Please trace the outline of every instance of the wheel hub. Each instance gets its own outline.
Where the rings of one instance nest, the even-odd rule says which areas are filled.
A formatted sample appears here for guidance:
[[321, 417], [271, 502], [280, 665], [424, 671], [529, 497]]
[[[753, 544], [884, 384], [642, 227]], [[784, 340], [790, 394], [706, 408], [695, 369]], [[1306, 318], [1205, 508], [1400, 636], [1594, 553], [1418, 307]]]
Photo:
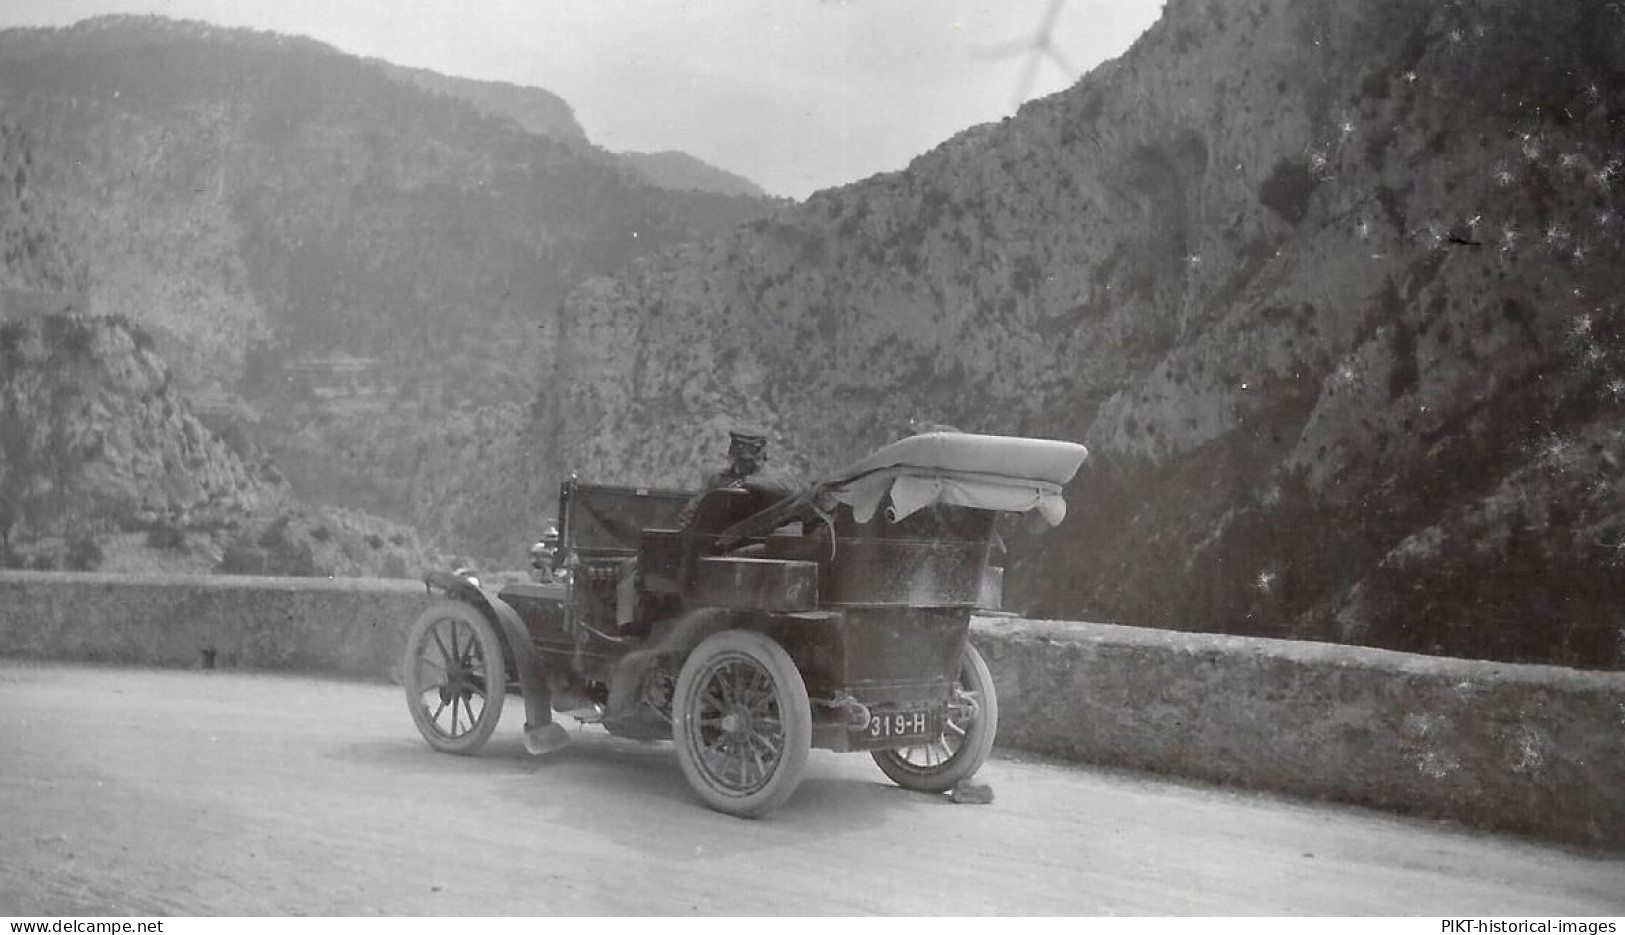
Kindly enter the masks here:
[[732, 736], [744, 735], [751, 732], [751, 719], [748, 711], [741, 708], [736, 707], [721, 718], [720, 726], [723, 732]]
[[449, 703], [453, 698], [465, 696], [470, 694], [472, 670], [467, 667], [454, 665], [446, 671], [445, 678], [439, 689], [439, 695], [442, 702]]

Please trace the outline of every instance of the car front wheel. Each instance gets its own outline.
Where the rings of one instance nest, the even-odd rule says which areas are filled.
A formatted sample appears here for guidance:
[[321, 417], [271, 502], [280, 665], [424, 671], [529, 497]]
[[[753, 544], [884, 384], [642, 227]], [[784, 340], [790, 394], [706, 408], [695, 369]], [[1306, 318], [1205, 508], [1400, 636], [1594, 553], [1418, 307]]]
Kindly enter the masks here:
[[475, 608], [459, 601], [443, 600], [426, 609], [410, 630], [401, 672], [410, 713], [420, 733], [432, 748], [445, 753], [472, 754], [489, 739], [499, 720], [505, 695], [505, 663], [500, 639], [491, 623]]

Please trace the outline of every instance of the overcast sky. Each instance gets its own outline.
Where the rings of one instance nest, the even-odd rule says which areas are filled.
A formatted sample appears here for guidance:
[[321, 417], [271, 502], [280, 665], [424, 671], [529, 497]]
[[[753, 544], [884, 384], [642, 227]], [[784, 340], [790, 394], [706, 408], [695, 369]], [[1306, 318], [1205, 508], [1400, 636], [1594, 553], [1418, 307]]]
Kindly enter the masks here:
[[461, 76], [543, 87], [567, 100], [592, 141], [611, 150], [682, 150], [753, 180], [773, 194], [794, 197], [898, 168], [959, 131], [1013, 113], [1019, 101], [1060, 91], [1099, 62], [1118, 56], [1160, 15], [1163, 0], [1062, 0], [1051, 36], [1063, 65], [1030, 49], [1053, 0], [0, 0], [0, 26], [65, 25], [106, 12], [147, 13], [310, 36], [352, 53]]

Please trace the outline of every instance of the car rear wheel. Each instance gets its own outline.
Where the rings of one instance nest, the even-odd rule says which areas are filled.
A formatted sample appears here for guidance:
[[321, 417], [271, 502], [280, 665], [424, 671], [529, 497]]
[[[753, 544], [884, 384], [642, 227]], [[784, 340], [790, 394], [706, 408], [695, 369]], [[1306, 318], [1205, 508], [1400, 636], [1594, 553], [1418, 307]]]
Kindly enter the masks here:
[[401, 673], [410, 712], [420, 733], [432, 748], [442, 752], [465, 755], [474, 753], [489, 739], [499, 720], [505, 695], [505, 665], [502, 647], [494, 627], [475, 607], [456, 601], [440, 601], [424, 612], [410, 629]]
[[741, 817], [758, 817], [781, 805], [797, 788], [805, 770], [811, 746], [811, 709], [803, 679], [787, 652], [771, 638], [751, 631], [735, 630], [712, 635], [695, 648], [683, 665], [676, 686], [673, 735], [682, 769], [693, 788], [710, 808]]
[[937, 793], [948, 791], [958, 782], [975, 774], [990, 754], [997, 728], [998, 712], [996, 695], [990, 670], [979, 651], [966, 641], [958, 681], [946, 715], [943, 733], [927, 744], [872, 752], [872, 757], [883, 772], [900, 786], [913, 790]]

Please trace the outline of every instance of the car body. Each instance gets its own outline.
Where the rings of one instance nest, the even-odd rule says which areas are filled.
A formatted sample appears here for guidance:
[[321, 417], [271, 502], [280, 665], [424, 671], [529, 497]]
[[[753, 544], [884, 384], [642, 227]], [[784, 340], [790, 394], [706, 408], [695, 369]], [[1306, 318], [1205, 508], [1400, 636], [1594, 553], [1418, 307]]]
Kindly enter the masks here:
[[[791, 496], [765, 503], [736, 488], [696, 492], [565, 482], [559, 499], [560, 546], [555, 573], [491, 593], [467, 575], [433, 573], [424, 580], [445, 594], [422, 614], [409, 635], [403, 670], [412, 717], [431, 747], [470, 754], [489, 738], [509, 691], [525, 700], [527, 746], [538, 753], [556, 746], [561, 732], [554, 716], [597, 722], [616, 735], [675, 742], [684, 773], [706, 805], [751, 818], [781, 805], [798, 785], [810, 748], [868, 752], [894, 782], [923, 791], [944, 792], [979, 769], [997, 733], [997, 699], [989, 669], [967, 637], [972, 614], [997, 607], [1002, 571], [991, 561], [998, 513], [1037, 510], [1054, 524], [1065, 514], [1060, 486], [1074, 475], [1086, 454], [1082, 446], [1059, 441], [934, 432], [899, 441]], [[693, 521], [680, 530], [678, 516], [694, 500]]]

